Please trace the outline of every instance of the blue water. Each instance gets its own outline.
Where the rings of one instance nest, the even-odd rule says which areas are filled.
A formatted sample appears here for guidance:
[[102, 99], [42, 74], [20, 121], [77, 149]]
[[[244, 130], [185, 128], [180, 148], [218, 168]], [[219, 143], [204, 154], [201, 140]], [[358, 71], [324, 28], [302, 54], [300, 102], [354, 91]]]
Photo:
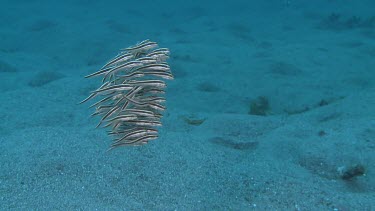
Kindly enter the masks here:
[[[106, 1], [70, 0], [66, 1], [26, 0], [14, 1], [0, 0], [0, 197], [0, 210], [375, 210], [375, 93], [375, 2], [371, 0], [302, 0], [166, 1]], [[96, 72], [122, 49], [136, 44], [147, 38], [170, 50], [169, 64], [175, 80], [166, 81], [164, 114], [158, 138], [143, 146], [121, 147], [107, 151], [113, 141], [106, 128], [95, 128], [101, 117], [89, 118], [96, 109], [88, 108], [93, 102], [77, 105], [101, 84], [100, 77], [85, 79], [86, 75]]]

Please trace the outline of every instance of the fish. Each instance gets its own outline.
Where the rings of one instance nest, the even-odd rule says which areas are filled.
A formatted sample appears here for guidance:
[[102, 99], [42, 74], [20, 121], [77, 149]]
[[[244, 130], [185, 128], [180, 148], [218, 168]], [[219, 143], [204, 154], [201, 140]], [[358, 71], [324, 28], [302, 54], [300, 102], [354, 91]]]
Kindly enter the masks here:
[[130, 52], [134, 54], [140, 52], [144, 52], [157, 47], [159, 45], [155, 42], [149, 41], [150, 40], [145, 40], [134, 46], [123, 49], [122, 51], [126, 51]]
[[97, 128], [101, 125], [104, 120], [109, 117], [121, 108], [117, 106], [115, 106], [107, 112], [101, 119], [96, 127]]
[[149, 80], [139, 81], [133, 80], [135, 81], [129, 81], [125, 84], [132, 86], [130, 85], [139, 86], [152, 86], [160, 88], [164, 88], [166, 87], [166, 83], [164, 81], [158, 80]]
[[[129, 70], [135, 67], [140, 66], [144, 63], [141, 62], [139, 61], [131, 61], [126, 63], [115, 67], [106, 72], [104, 77], [102, 81], [105, 81], [110, 74], [110, 77], [113, 77], [114, 74], [120, 71]], [[111, 80], [111, 79], [112, 78], [108, 79]]]
[[135, 69], [135, 71], [145, 70], [149, 70], [166, 71], [170, 71], [170, 66], [166, 64], [161, 63], [159, 64], [151, 64], [142, 66]]
[[174, 79], [173, 74], [169, 72], [155, 71], [135, 71], [131, 73], [126, 75], [119, 75], [119, 78], [121, 78], [125, 80], [128, 79], [137, 78], [142, 77], [146, 75], [158, 77], [160, 77], [164, 79]]
[[143, 58], [139, 58], [135, 61], [139, 61], [143, 63], [144, 64], [150, 64], [155, 63], [158, 61], [154, 58], [150, 57], [141, 57]]
[[128, 62], [130, 60], [134, 58], [134, 54], [128, 53], [123, 53], [125, 54], [121, 54], [117, 56], [113, 59], [106, 63], [101, 69], [102, 70], [108, 68], [110, 66], [115, 66], [120, 63], [124, 62]]
[[[88, 101], [89, 100], [93, 98], [97, 95], [95, 92], [92, 93], [85, 99], [78, 103], [81, 104]], [[107, 82], [103, 84], [97, 89], [100, 89], [108, 85], [110, 83]]]
[[111, 147], [107, 150], [109, 151], [120, 146], [131, 145], [136, 145], [134, 146], [146, 144], [148, 141], [153, 140], [158, 138], [158, 135], [146, 135], [133, 140], [118, 142], [120, 143], [112, 144]]
[[113, 144], [117, 144], [121, 142], [126, 139], [134, 138], [138, 138], [145, 135], [156, 134], [157, 134], [158, 131], [156, 129], [148, 128], [140, 128], [142, 129], [137, 129], [131, 132], [127, 133], [123, 136], [117, 140], [115, 140]]
[[105, 120], [106, 122], [123, 121], [133, 120], [137, 119], [137, 116], [133, 114], [123, 114], [125, 115], [120, 115], [110, 119]]
[[142, 102], [147, 103], [154, 102], [159, 103], [163, 103], [165, 102], [165, 98], [163, 97], [152, 97], [154, 98], [149, 98], [142, 100]]
[[147, 75], [158, 76], [164, 79], [174, 79], [173, 75], [171, 73], [165, 72], [161, 72], [155, 71], [153, 72], [143, 72], [143, 75]]
[[114, 85], [107, 87], [103, 88], [93, 91], [93, 94], [105, 94], [109, 92], [117, 91], [121, 91], [130, 90], [135, 87], [128, 84], [120, 84], [118, 85]]
[[110, 136], [114, 139], [109, 150], [118, 147], [131, 145], [133, 146], [146, 144], [149, 141], [158, 138], [158, 132], [157, 127], [161, 126], [162, 111], [166, 109], [164, 105], [166, 100], [164, 96], [166, 85], [165, 79], [173, 79], [171, 68], [166, 61], [170, 55], [169, 49], [165, 48], [158, 48], [158, 44], [149, 40], [144, 40], [132, 46], [120, 50], [119, 54], [105, 63], [99, 70], [84, 77], [89, 78], [98, 76], [102, 76], [102, 85], [94, 91], [90, 92], [88, 97], [79, 103], [83, 103], [94, 98], [99, 99], [89, 107], [97, 110], [90, 116], [100, 116], [100, 120], [96, 127], [104, 127]]
[[154, 59], [158, 62], [160, 63], [161, 62], [165, 62], [169, 57], [169, 52], [167, 53], [168, 52], [159, 51], [155, 51], [157, 52], [152, 52], [146, 55], [146, 56]]
[[98, 71], [93, 73], [86, 76], [85, 77], [85, 78], [89, 78], [95, 76], [101, 75], [104, 74], [114, 68], [110, 67], [107, 67], [109, 68], [102, 69]]
[[157, 116], [158, 115], [154, 113], [154, 112], [146, 110], [138, 109], [126, 109], [125, 111], [130, 113], [135, 114], [140, 116], [151, 117]]

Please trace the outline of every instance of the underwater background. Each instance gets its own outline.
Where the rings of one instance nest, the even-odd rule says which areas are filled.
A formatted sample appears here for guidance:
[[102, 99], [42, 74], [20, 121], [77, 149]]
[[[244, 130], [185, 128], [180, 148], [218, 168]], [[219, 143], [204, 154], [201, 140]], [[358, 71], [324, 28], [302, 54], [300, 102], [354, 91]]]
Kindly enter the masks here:
[[[0, 0], [0, 210], [375, 210], [375, 0], [300, 0], [166, 1], [145, 0], [141, 1], [37, 0]], [[158, 139], [139, 147], [122, 147], [107, 152], [112, 140], [103, 128], [95, 129], [99, 118], [89, 118], [94, 109], [87, 109], [88, 104], [76, 105], [100, 84], [100, 80], [85, 79], [84, 76], [97, 71], [121, 49], [146, 39], [157, 42], [171, 51], [169, 62], [175, 79], [167, 82], [166, 107]]]

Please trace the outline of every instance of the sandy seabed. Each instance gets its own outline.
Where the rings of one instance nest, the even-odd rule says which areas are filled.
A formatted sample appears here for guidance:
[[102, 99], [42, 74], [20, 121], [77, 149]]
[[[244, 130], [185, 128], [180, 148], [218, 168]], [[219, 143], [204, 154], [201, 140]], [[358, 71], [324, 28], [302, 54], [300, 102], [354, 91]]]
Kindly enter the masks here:
[[[313, 4], [309, 1], [235, 1], [227, 4], [193, 1], [189, 4], [164, 1], [145, 1], [141, 3], [114, 1], [110, 4], [103, 1], [92, 2], [81, 0], [62, 3], [51, 1], [4, 1], [0, 11], [0, 119], [0, 210], [7, 210], [76, 210], [351, 210], [375, 210], [375, 204], [375, 52], [375, 15], [373, 2], [364, 0], [360, 3], [318, 0]], [[96, 71], [121, 48], [131, 45], [145, 39], [155, 40], [171, 50], [170, 64], [176, 79], [168, 83], [166, 110], [159, 139], [141, 147], [121, 148], [106, 152], [111, 142], [104, 129], [94, 129], [98, 119], [89, 117], [93, 110], [87, 109], [88, 105], [76, 105], [101, 83], [94, 79], [84, 79], [85, 75]], [[342, 170], [358, 165], [366, 171], [350, 179], [342, 179]]]

